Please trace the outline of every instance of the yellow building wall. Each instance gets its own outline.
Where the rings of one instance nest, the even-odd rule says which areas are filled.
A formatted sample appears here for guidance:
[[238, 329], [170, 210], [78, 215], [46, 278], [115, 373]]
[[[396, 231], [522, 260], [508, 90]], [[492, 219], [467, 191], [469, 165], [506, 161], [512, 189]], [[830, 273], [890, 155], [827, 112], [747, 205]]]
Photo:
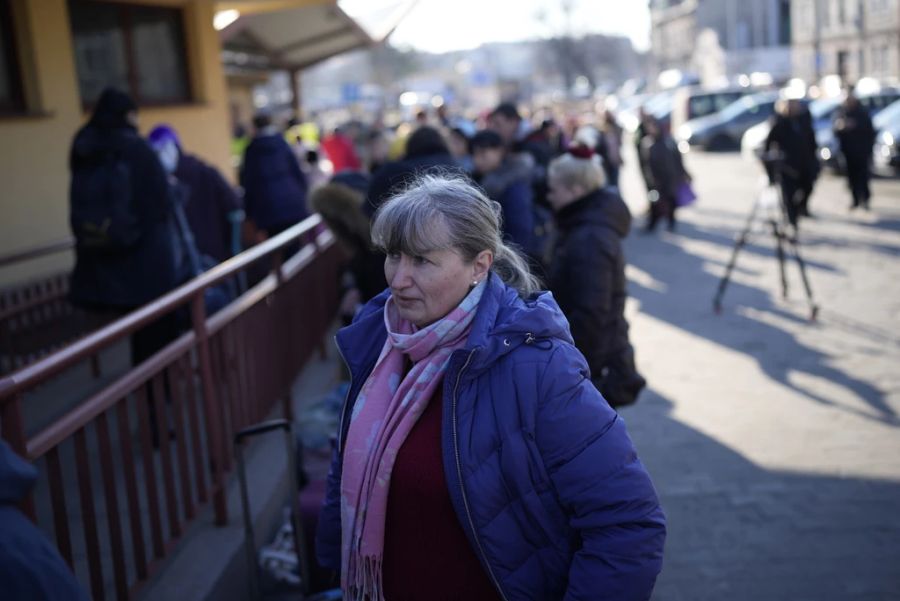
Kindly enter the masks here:
[[[83, 111], [78, 86], [66, 0], [20, 0], [14, 4], [17, 34], [29, 51], [21, 59], [32, 115], [0, 118], [0, 256], [68, 237], [68, 155], [73, 136], [89, 115]], [[186, 149], [215, 165], [234, 182], [229, 150], [230, 137], [227, 93], [220, 55], [221, 49], [218, 36], [212, 25], [215, 9], [211, 0], [128, 0], [137, 3], [183, 7], [187, 57], [194, 101], [189, 105], [141, 108], [139, 115], [140, 129], [144, 134], [157, 123], [168, 123], [177, 130]], [[71, 263], [71, 256], [65, 255], [31, 262], [18, 268], [0, 268], [0, 286], [57, 270]]]

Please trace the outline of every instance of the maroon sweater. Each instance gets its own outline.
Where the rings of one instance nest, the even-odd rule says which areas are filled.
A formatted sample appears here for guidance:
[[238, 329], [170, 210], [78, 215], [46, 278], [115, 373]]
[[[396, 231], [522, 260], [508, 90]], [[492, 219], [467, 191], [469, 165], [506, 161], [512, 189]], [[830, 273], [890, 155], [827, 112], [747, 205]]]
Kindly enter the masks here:
[[443, 469], [441, 442], [442, 408], [442, 388], [439, 384], [435, 393], [424, 412], [399, 450], [392, 472], [386, 514], [383, 566], [383, 583], [386, 601], [488, 601], [497, 601], [499, 596], [468, 540], [452, 505]]

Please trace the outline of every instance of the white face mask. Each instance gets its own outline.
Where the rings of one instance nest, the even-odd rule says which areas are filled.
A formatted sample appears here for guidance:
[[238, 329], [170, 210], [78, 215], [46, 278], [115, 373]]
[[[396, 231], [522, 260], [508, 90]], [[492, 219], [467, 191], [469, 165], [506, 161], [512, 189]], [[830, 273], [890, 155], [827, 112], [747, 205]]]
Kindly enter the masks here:
[[173, 141], [168, 141], [160, 146], [156, 146], [156, 152], [163, 167], [167, 174], [171, 174], [175, 172], [179, 161], [179, 151], [177, 146]]

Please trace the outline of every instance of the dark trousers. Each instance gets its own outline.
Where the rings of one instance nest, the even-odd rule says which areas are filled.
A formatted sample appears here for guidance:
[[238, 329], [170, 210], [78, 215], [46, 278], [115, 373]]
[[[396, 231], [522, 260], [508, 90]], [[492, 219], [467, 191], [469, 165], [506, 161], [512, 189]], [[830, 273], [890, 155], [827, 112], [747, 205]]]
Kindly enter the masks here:
[[789, 222], [796, 227], [799, 216], [809, 215], [808, 206], [809, 198], [812, 192], [813, 184], [812, 180], [794, 178], [784, 175], [781, 181], [781, 188], [784, 205]]
[[[176, 313], [164, 316], [133, 333], [131, 337], [131, 351], [132, 365], [136, 366], [148, 359], [178, 337], [181, 331], [179, 317]], [[148, 407], [152, 440], [154, 447], [158, 447], [160, 438], [159, 418], [156, 411], [155, 392], [151, 382], [147, 382], [145, 388]], [[164, 401], [168, 404], [170, 395], [170, 383], [167, 376], [163, 376], [163, 391]]]
[[668, 227], [671, 231], [675, 226], [675, 218], [676, 204], [674, 196], [660, 193], [658, 199], [650, 203], [650, 208], [649, 219], [646, 227], [648, 231], [654, 231], [660, 219], [666, 218], [668, 222]]
[[848, 183], [853, 199], [853, 207], [868, 207], [871, 194], [869, 184], [871, 176], [868, 160], [847, 160], [847, 169]]
[[160, 318], [137, 331], [131, 336], [131, 351], [132, 365], [137, 366], [177, 338], [181, 330], [179, 317], [175, 314], [170, 314]]

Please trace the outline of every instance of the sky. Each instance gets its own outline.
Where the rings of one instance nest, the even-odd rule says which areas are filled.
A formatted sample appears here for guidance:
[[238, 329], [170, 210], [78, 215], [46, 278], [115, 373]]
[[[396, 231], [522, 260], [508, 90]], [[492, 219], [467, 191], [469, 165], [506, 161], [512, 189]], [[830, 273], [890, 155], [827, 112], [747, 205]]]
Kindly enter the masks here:
[[[648, 50], [650, 22], [649, 9], [645, 0], [419, 0], [396, 29], [390, 40], [394, 46], [436, 53], [473, 48], [488, 42], [508, 41], [552, 37], [567, 31], [562, 5], [567, 1], [572, 4], [571, 25], [572, 34], [578, 36], [588, 33], [599, 33], [625, 35], [631, 39], [638, 50]], [[368, 17], [385, 16], [391, 7], [400, 7], [400, 13], [404, 2], [396, 0], [341, 0], [340, 5], [347, 13], [365, 23]]]

